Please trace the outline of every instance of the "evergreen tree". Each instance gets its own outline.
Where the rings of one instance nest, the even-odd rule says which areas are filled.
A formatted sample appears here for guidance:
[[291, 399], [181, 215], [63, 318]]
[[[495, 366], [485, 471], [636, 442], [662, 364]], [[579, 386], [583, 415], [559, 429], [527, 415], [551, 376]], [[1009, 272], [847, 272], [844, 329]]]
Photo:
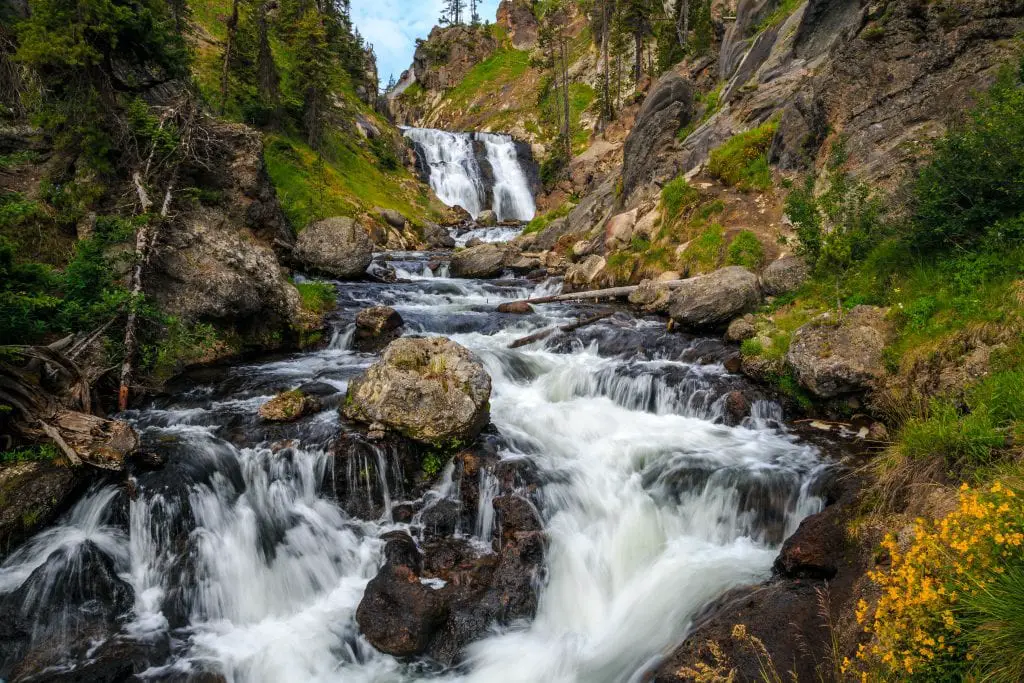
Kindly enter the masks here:
[[475, 27], [479, 25], [481, 21], [478, 9], [479, 9], [479, 0], [470, 0], [470, 19], [471, 25]]

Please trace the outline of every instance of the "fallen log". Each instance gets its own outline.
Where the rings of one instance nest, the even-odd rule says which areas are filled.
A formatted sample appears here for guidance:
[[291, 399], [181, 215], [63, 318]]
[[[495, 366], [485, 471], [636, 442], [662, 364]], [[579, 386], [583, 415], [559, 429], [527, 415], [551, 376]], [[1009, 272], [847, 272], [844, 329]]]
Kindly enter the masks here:
[[[552, 295], [524, 300], [510, 303], [540, 304], [569, 301], [581, 301], [595, 299], [627, 297], [638, 289], [640, 285], [631, 285], [610, 288]], [[657, 283], [657, 286], [671, 289], [680, 286], [685, 280], [671, 280]]]
[[516, 340], [509, 344], [508, 348], [513, 349], [522, 347], [531, 343], [545, 339], [555, 332], [565, 333], [574, 331], [586, 326], [600, 321], [612, 316], [615, 312], [607, 312], [585, 318], [570, 324], [548, 328]]

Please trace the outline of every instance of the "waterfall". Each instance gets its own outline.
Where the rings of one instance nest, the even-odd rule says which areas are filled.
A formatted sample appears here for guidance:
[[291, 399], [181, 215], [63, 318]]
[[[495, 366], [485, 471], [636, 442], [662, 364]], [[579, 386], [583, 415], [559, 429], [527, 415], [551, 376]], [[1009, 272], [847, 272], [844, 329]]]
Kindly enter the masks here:
[[[403, 134], [414, 143], [429, 177], [431, 188], [446, 205], [463, 207], [475, 218], [488, 207], [494, 211], [499, 221], [508, 220], [528, 221], [535, 215], [535, 204], [526, 174], [523, 169], [514, 140], [509, 135], [490, 133], [459, 133], [423, 128], [406, 128]], [[481, 164], [489, 167], [486, 171]]]

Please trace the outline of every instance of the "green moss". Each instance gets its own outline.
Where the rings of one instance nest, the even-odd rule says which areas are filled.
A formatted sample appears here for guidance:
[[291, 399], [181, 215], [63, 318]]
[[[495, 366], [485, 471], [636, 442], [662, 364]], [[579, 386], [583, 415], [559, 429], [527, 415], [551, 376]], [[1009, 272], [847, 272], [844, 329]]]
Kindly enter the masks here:
[[337, 293], [333, 284], [323, 281], [308, 280], [294, 284], [300, 295], [303, 307], [307, 310], [319, 315], [334, 309], [336, 303]]
[[682, 259], [690, 268], [691, 272], [708, 272], [715, 269], [721, 264], [724, 254], [725, 243], [724, 230], [720, 224], [714, 223], [703, 230], [689, 245], [683, 254]]
[[732, 137], [725, 143], [711, 152], [708, 167], [709, 173], [727, 184], [746, 190], [769, 190], [772, 185], [772, 175], [767, 159], [767, 153], [778, 126], [777, 122], [773, 120], [758, 127]]
[[28, 446], [0, 452], [0, 462], [5, 463], [14, 463], [34, 461], [52, 461], [60, 457], [61, 455], [57, 448], [51, 444], [39, 444], [41, 445]]
[[572, 202], [566, 202], [558, 207], [544, 214], [537, 215], [529, 222], [524, 230], [524, 234], [530, 234], [539, 232], [548, 227], [551, 223], [560, 218], [567, 216], [576, 205]]
[[676, 220], [684, 210], [691, 208], [700, 202], [700, 192], [689, 184], [684, 177], [680, 176], [665, 184], [661, 192], [661, 202], [664, 209], [666, 218], [670, 221]]
[[804, 0], [781, 0], [778, 6], [761, 21], [755, 28], [754, 33], [759, 33], [784, 22], [796, 9], [800, 7]]
[[510, 83], [523, 76], [530, 65], [529, 53], [506, 46], [502, 46], [486, 59], [473, 67], [459, 83], [445, 94], [445, 98], [455, 107], [464, 109], [472, 101], [483, 92], [493, 92], [503, 84]]

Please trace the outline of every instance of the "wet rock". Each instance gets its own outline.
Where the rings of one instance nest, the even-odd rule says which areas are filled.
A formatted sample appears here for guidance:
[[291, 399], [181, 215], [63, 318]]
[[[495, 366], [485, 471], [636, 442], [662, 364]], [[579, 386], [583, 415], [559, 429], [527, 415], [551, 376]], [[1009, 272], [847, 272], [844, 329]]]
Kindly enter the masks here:
[[473, 237], [466, 242], [466, 248], [476, 247], [481, 245], [486, 244], [481, 238], [477, 237]]
[[742, 369], [742, 356], [738, 354], [727, 357], [723, 362], [723, 366], [727, 372], [735, 374], [740, 372]]
[[448, 616], [448, 606], [437, 590], [421, 582], [419, 572], [421, 561], [412, 539], [402, 532], [395, 532], [395, 536], [389, 540], [385, 549], [386, 562], [367, 586], [356, 613], [356, 619], [363, 634], [376, 649], [396, 657], [409, 657], [424, 653]]
[[367, 352], [377, 352], [399, 336], [400, 330], [404, 322], [399, 313], [389, 306], [374, 306], [360, 311], [357, 315], [355, 321], [356, 328], [353, 338], [353, 345], [357, 350]]
[[867, 390], [874, 381], [885, 374], [883, 352], [892, 335], [892, 326], [886, 319], [887, 310], [876, 307], [860, 305], [849, 312], [840, 320], [834, 312], [826, 313], [801, 327], [794, 334], [785, 360], [793, 370], [800, 384], [820, 398], [829, 398]]
[[293, 421], [319, 410], [321, 405], [315, 397], [307, 395], [298, 389], [279, 393], [274, 397], [261, 405], [258, 410], [259, 416], [265, 420], [275, 422], [288, 422]]
[[645, 313], [651, 313], [664, 314], [668, 312], [671, 289], [664, 285], [650, 280], [643, 280], [633, 292], [627, 297], [630, 303]]
[[118, 570], [111, 559], [92, 541], [85, 542], [56, 549], [40, 567], [36, 568], [18, 589], [0, 598], [0, 612], [6, 616], [0, 622], [0, 677], [16, 680], [25, 680], [49, 667], [58, 666], [69, 659], [81, 660], [97, 641], [118, 630], [120, 623], [130, 616], [134, 603], [134, 590], [118, 576]]
[[512, 539], [516, 533], [542, 531], [542, 523], [538, 512], [534, 506], [528, 499], [516, 494], [509, 494], [495, 498], [493, 506], [497, 514], [496, 520], [503, 543]]
[[841, 524], [840, 514], [842, 510], [833, 505], [822, 512], [808, 517], [802, 521], [796, 532], [785, 541], [772, 568], [779, 574], [788, 578], [832, 579], [836, 575], [846, 549], [846, 533]]
[[414, 440], [427, 443], [435, 443], [457, 440], [468, 442], [480, 432], [489, 420], [490, 377], [474, 354], [457, 343], [445, 338], [414, 339], [404, 338], [392, 342], [384, 352], [383, 356], [361, 376], [350, 383], [343, 411], [347, 418], [367, 423], [380, 423]]
[[[423, 446], [392, 432], [381, 438], [373, 438], [358, 432], [343, 432], [335, 441], [332, 451], [331, 467], [326, 469], [322, 483], [323, 489], [333, 493], [340, 506], [348, 514], [359, 519], [378, 520], [385, 513], [387, 501], [415, 499], [421, 492], [417, 484], [417, 476], [421, 469]], [[398, 511], [396, 505], [395, 520], [408, 521], [420, 509], [413, 505]], [[407, 515], [406, 519], [399, 520], [399, 514]]]
[[669, 71], [653, 85], [640, 110], [624, 146], [622, 177], [622, 196], [629, 198], [637, 188], [657, 178], [674, 176], [676, 161], [673, 156], [676, 133], [691, 120], [694, 113], [694, 88], [691, 82], [674, 71]]
[[489, 209], [480, 212], [476, 219], [477, 224], [483, 227], [493, 227], [498, 224], [497, 217], [494, 211]]
[[499, 305], [496, 310], [500, 313], [515, 314], [521, 315], [526, 314], [530, 314], [534, 312], [533, 306], [523, 301], [518, 301], [516, 302], [507, 302]]
[[740, 342], [755, 337], [757, 332], [753, 317], [750, 313], [734, 320], [729, 324], [724, 337], [725, 341], [732, 342]]
[[597, 287], [596, 280], [605, 267], [607, 261], [601, 256], [594, 254], [579, 263], [573, 264], [567, 269], [563, 284], [563, 291], [568, 292], [585, 291]]
[[426, 535], [438, 537], [447, 537], [454, 534], [460, 521], [461, 509], [459, 502], [449, 499], [444, 499], [423, 510], [420, 519]]
[[513, 258], [508, 262], [507, 267], [515, 273], [528, 273], [537, 269], [542, 265], [539, 257], [533, 256], [522, 255]]
[[428, 248], [435, 249], [450, 249], [456, 247], [456, 243], [448, 230], [434, 223], [427, 222], [424, 226], [423, 230], [424, 240]]
[[88, 484], [90, 472], [82, 468], [73, 468], [40, 461], [0, 464], [0, 557], [4, 556], [36, 531], [54, 521], [61, 512], [68, 508]]
[[751, 406], [750, 402], [741, 391], [735, 390], [729, 392], [725, 397], [723, 409], [723, 416], [725, 424], [732, 426], [740, 425], [749, 414]]
[[498, 276], [502, 272], [509, 257], [509, 250], [507, 245], [487, 243], [483, 243], [457, 252], [452, 256], [450, 266], [452, 275], [456, 277], [485, 279]]
[[744, 268], [737, 266], [730, 266], [705, 275], [688, 279], [675, 289], [670, 299], [669, 313], [673, 320], [685, 328], [697, 330], [722, 327], [738, 316], [757, 306], [762, 301], [756, 276]]
[[766, 295], [775, 296], [792, 292], [799, 288], [809, 276], [809, 268], [803, 258], [795, 256], [787, 256], [773, 262], [766, 267], [761, 274], [761, 286]]
[[303, 265], [312, 270], [343, 279], [360, 277], [365, 273], [372, 260], [373, 242], [367, 232], [353, 219], [345, 217], [336, 217], [322, 220], [311, 224], [300, 233], [295, 246], [295, 256]]
[[399, 212], [392, 209], [387, 209], [379, 207], [375, 207], [374, 212], [388, 225], [400, 231], [405, 229], [407, 222], [405, 217]]

